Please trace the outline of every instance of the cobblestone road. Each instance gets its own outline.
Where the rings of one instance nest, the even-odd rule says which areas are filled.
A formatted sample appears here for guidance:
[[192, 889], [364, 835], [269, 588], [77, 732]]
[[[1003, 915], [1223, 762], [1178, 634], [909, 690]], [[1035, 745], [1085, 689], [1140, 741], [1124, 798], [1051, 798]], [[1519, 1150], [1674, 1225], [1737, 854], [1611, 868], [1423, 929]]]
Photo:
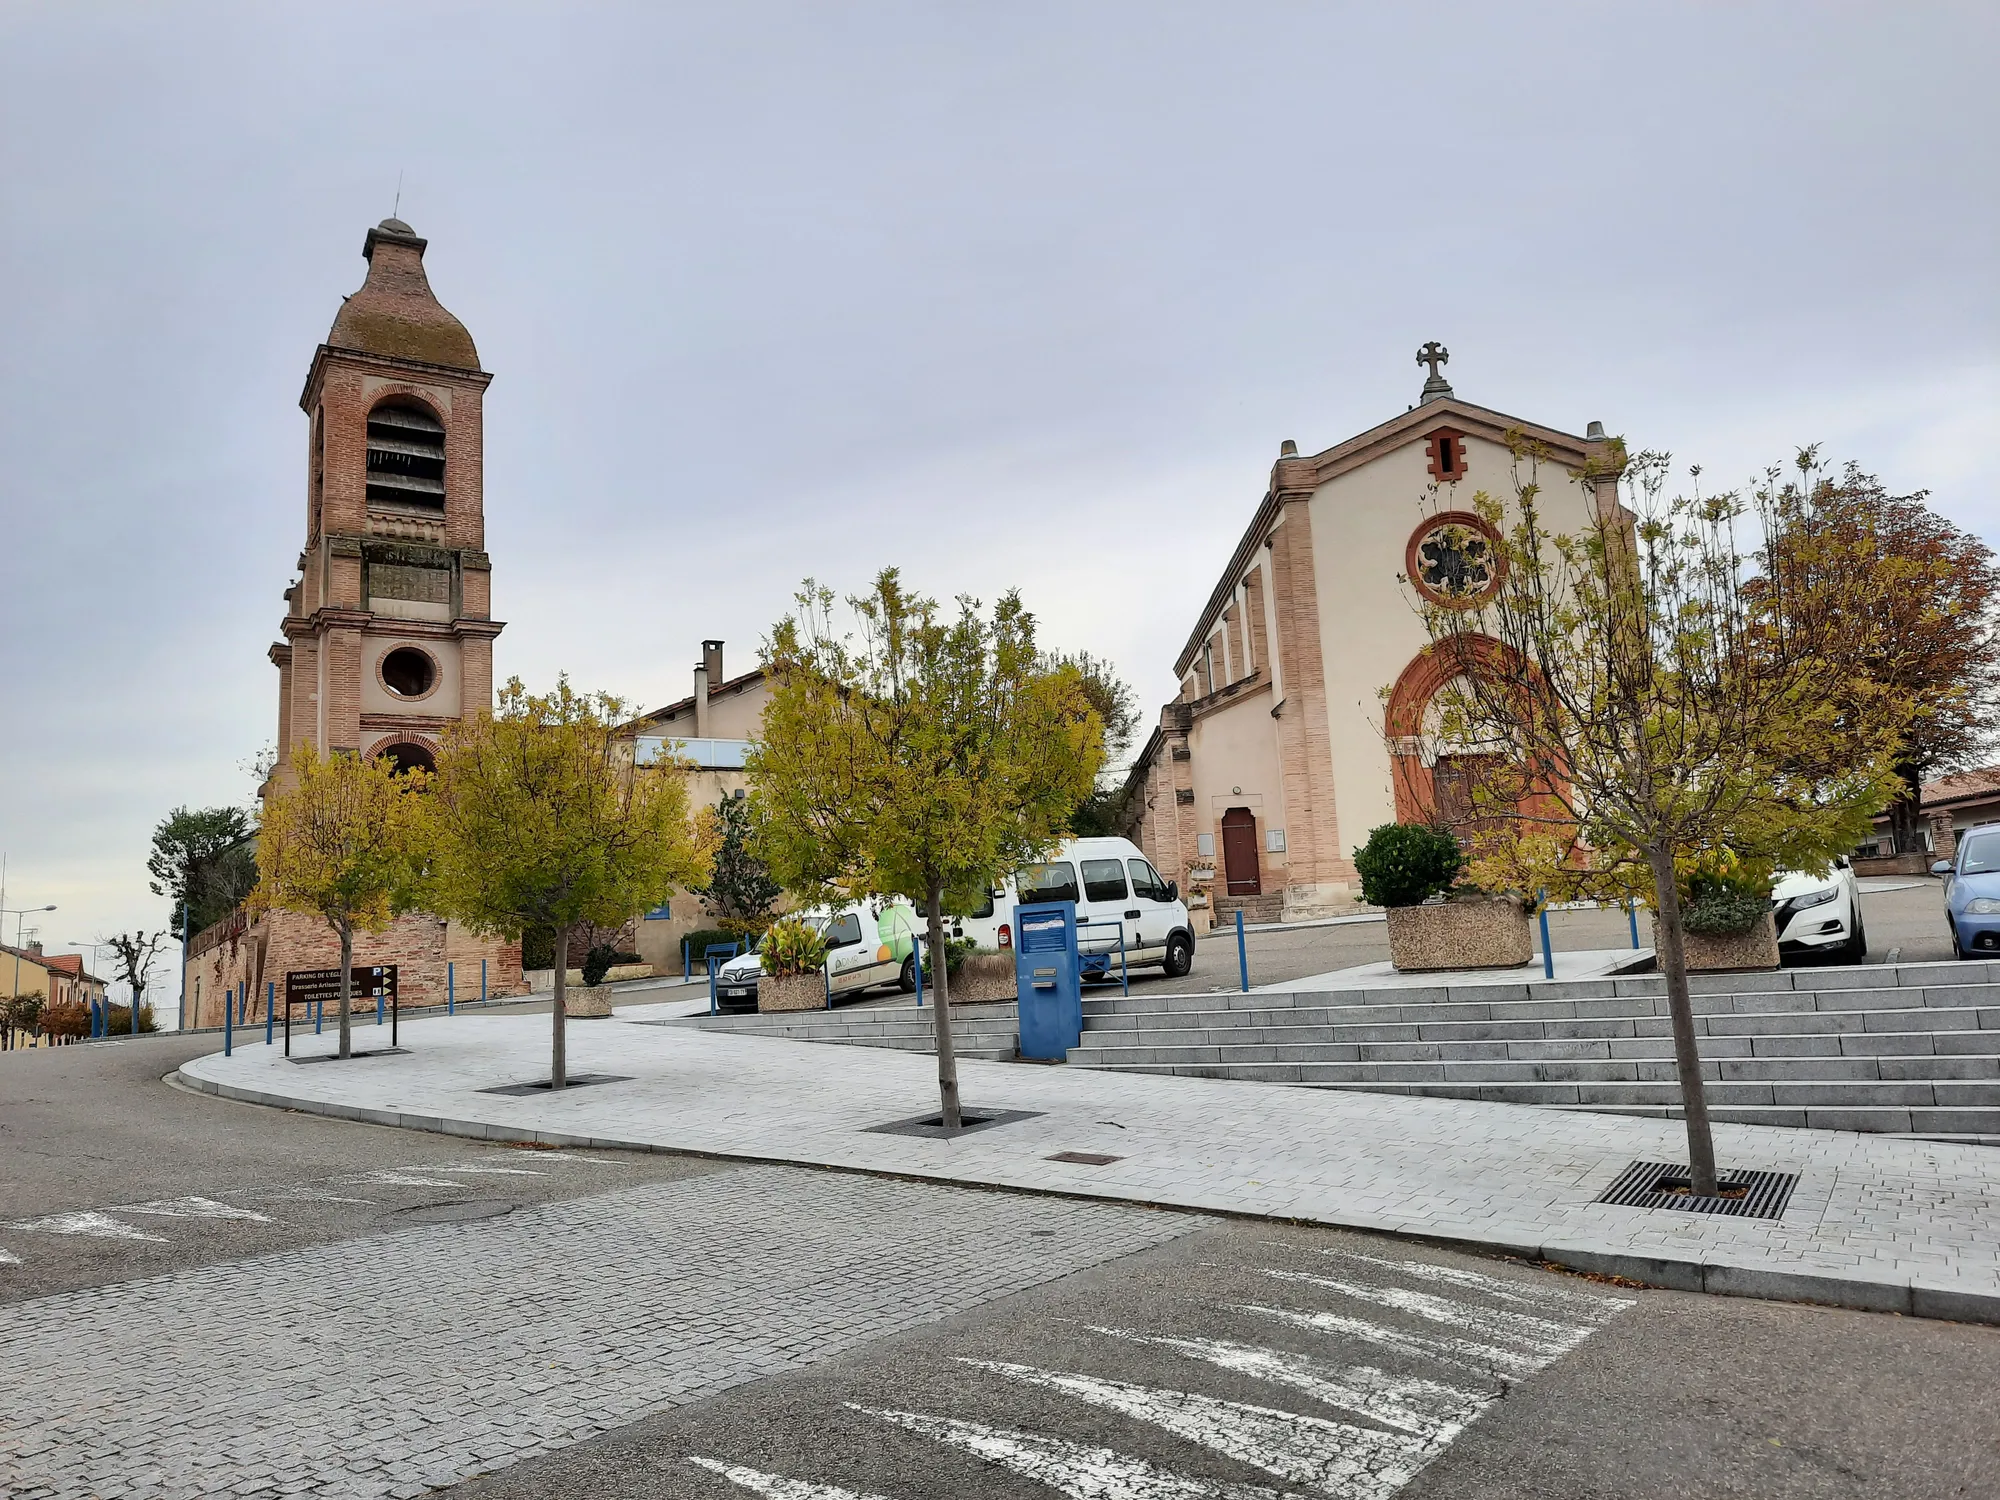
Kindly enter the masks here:
[[0, 1329], [0, 1464], [11, 1497], [411, 1496], [605, 1431], [659, 1409], [792, 1368], [1183, 1234], [1203, 1222], [1192, 1216], [777, 1168], [745, 1168], [516, 1211], [491, 1220], [416, 1227], [14, 1305]]

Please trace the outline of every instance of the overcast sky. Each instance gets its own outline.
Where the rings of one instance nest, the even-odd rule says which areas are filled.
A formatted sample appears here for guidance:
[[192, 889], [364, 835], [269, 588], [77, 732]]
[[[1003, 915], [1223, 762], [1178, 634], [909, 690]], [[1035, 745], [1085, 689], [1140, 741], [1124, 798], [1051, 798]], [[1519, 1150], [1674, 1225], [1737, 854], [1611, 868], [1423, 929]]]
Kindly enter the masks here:
[[0, 819], [10, 906], [59, 902], [40, 930], [52, 946], [166, 918], [143, 873], [151, 827], [172, 807], [246, 800], [245, 763], [276, 736], [276, 673], [266, 660], [303, 536], [306, 420], [296, 403], [314, 348], [363, 274], [362, 234], [393, 207], [428, 239], [432, 286], [472, 332], [488, 370], [486, 501], [501, 675], [574, 678], [655, 704], [687, 692], [701, 637], [722, 636], [738, 672], [806, 573], [850, 591], [889, 561], [936, 595], [1021, 589], [1052, 643], [1109, 655], [1154, 706], [1173, 694], [1171, 667], [1287, 436], [1316, 452], [1403, 410], [1421, 387], [1416, 345], [1440, 338], [1461, 397], [1574, 432], [1590, 421], [1733, 477], [1816, 440], [1999, 541], [1995, 9], [1991, 4], [979, 4], [116, 5], [2, 3], [0, 15]]

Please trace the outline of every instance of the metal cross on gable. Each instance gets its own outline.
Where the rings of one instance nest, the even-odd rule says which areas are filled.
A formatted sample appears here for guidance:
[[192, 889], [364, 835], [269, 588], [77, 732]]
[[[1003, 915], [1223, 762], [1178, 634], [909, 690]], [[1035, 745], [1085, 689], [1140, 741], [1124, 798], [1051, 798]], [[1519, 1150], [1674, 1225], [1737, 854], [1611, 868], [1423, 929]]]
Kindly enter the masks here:
[[1439, 378], [1439, 366], [1448, 362], [1449, 356], [1448, 350], [1437, 340], [1429, 340], [1421, 347], [1416, 356], [1416, 362], [1428, 366], [1428, 379], [1435, 380]]

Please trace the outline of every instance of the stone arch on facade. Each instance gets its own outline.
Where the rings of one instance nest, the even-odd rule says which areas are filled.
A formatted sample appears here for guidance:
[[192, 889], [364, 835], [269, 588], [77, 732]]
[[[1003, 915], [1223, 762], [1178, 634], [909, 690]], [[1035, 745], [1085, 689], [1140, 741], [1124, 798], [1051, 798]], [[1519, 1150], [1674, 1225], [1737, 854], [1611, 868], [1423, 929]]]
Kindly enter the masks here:
[[432, 773], [436, 768], [436, 745], [421, 736], [406, 734], [392, 734], [375, 743], [368, 751], [368, 758], [388, 758], [401, 773], [416, 767]]
[[1448, 683], [1469, 671], [1501, 681], [1519, 677], [1522, 667], [1517, 654], [1495, 638], [1477, 635], [1461, 638], [1452, 651], [1425, 650], [1403, 668], [1391, 690], [1385, 717], [1385, 729], [1392, 766], [1392, 785], [1397, 821], [1420, 824], [1437, 820], [1440, 810], [1434, 766], [1425, 754], [1425, 722], [1434, 699]]

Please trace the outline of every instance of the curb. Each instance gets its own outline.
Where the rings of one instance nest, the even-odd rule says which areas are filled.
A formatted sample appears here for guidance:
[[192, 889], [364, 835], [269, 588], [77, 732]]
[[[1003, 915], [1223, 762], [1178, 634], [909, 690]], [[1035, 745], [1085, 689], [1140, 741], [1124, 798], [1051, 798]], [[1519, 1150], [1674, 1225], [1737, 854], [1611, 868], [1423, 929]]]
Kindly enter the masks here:
[[284, 1096], [192, 1076], [178, 1068], [165, 1081], [193, 1091], [233, 1101], [389, 1127], [491, 1141], [579, 1149], [620, 1150], [831, 1171], [895, 1180], [945, 1183], [973, 1189], [1096, 1202], [1116, 1202], [1165, 1211], [1241, 1220], [1263, 1220], [1352, 1230], [1468, 1252], [1526, 1260], [1590, 1276], [1613, 1277], [1654, 1288], [1789, 1302], [1960, 1322], [2000, 1325], [2000, 1294], [1944, 1286], [1825, 1276], [1687, 1259], [1629, 1254], [1554, 1242], [1532, 1245], [1501, 1238], [1484, 1240], [1445, 1235], [1388, 1221], [1340, 1220], [1253, 1213], [1111, 1193], [1083, 1193], [793, 1159], [711, 1151], [398, 1112]]

